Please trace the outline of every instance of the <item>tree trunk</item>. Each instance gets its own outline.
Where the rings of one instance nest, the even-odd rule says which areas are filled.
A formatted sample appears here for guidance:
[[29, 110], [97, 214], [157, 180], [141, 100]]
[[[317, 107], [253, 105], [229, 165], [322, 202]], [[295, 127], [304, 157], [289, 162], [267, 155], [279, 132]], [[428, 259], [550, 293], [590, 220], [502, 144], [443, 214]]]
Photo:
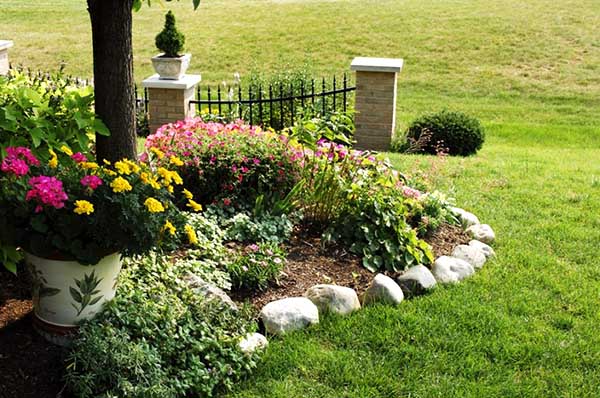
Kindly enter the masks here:
[[93, 48], [95, 101], [95, 111], [107, 126], [111, 133], [110, 137], [96, 136], [96, 156], [99, 161], [103, 159], [114, 161], [124, 158], [135, 159], [136, 155], [135, 110], [135, 103], [133, 73], [132, 28], [132, 6], [133, 0], [87, 0], [89, 14], [91, 19]]

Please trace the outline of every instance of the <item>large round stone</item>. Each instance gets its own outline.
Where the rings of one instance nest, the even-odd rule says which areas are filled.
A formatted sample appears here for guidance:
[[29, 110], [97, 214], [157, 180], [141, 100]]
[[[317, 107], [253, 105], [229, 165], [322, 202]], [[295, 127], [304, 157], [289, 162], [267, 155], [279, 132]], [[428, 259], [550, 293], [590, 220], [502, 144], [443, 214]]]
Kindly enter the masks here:
[[494, 249], [490, 246], [480, 241], [476, 240], [471, 240], [468, 245], [476, 248], [482, 251], [486, 258], [494, 257], [495, 253]]
[[312, 301], [304, 297], [293, 297], [274, 301], [264, 306], [260, 313], [260, 317], [267, 331], [272, 334], [284, 334], [291, 331], [298, 330], [319, 322], [319, 316], [318, 309]]
[[470, 234], [473, 238], [482, 242], [488, 244], [492, 243], [495, 239], [495, 233], [489, 225], [485, 224], [479, 224], [477, 225], [473, 225], [467, 228], [466, 232]]
[[422, 265], [417, 265], [410, 268], [396, 278], [396, 281], [401, 288], [406, 298], [408, 298], [426, 293], [435, 287], [436, 283], [435, 278], [429, 269]]
[[479, 249], [475, 247], [467, 245], [457, 245], [452, 252], [452, 256], [466, 261], [470, 264], [476, 269], [481, 269], [486, 261], [486, 257], [483, 252]]
[[367, 305], [375, 303], [382, 303], [396, 305], [400, 304], [404, 300], [404, 295], [399, 285], [394, 280], [387, 276], [382, 274], [377, 274], [366, 291], [363, 297], [363, 304]]
[[334, 285], [320, 284], [312, 287], [307, 290], [304, 296], [311, 300], [318, 308], [321, 313], [329, 312], [341, 315], [346, 315], [361, 308], [357, 294], [353, 289], [346, 287]]
[[455, 207], [449, 209], [458, 217], [464, 229], [474, 225], [480, 224], [478, 217], [472, 213], [465, 210], [461, 208]]
[[445, 256], [440, 256], [434, 263], [432, 267], [432, 273], [438, 283], [456, 283], [470, 276], [475, 272], [473, 266], [464, 260], [453, 257]]

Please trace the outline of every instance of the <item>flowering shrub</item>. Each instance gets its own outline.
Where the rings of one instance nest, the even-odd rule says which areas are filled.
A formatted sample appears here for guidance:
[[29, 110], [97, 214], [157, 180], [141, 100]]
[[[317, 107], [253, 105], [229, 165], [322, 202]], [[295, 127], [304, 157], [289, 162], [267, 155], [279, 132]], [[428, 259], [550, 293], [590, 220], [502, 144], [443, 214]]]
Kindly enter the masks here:
[[283, 197], [290, 191], [299, 177], [301, 153], [286, 141], [269, 131], [263, 131], [258, 127], [246, 125], [239, 121], [228, 124], [204, 122], [200, 117], [163, 126], [147, 138], [145, 146], [154, 155], [153, 159], [143, 157], [144, 162], [153, 160], [157, 165], [165, 165], [171, 163], [174, 156], [182, 160], [181, 175], [187, 187], [201, 204], [219, 204], [223, 206], [251, 207], [259, 195], [266, 195], [270, 201]]
[[232, 285], [237, 288], [253, 290], [255, 289], [264, 290], [268, 287], [270, 282], [277, 279], [285, 265], [285, 254], [276, 244], [270, 243], [262, 243], [247, 245], [242, 253], [230, 263], [226, 264], [226, 269], [230, 276]]
[[[19, 247], [40, 257], [58, 257], [77, 260], [83, 263], [95, 264], [103, 257], [114, 252], [121, 252], [126, 255], [143, 253], [158, 245], [173, 246], [180, 237], [195, 244], [195, 235], [183, 226], [184, 218], [174, 204], [174, 185], [182, 185], [182, 179], [176, 171], [161, 167], [154, 169], [145, 164], [124, 160], [111, 164], [106, 161], [102, 166], [92, 162], [81, 152], [74, 153], [66, 146], [57, 153], [50, 148], [47, 162], [42, 162], [26, 147], [8, 147], [0, 165], [0, 247]], [[197, 208], [198, 204], [189, 196], [187, 203]], [[15, 264], [7, 263], [13, 269]]]

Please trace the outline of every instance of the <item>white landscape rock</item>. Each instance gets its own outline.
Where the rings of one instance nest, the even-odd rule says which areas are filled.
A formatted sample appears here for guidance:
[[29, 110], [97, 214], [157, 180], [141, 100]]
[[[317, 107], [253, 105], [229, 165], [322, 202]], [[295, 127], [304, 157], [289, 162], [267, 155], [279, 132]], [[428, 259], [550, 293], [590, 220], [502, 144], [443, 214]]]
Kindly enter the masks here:
[[464, 260], [458, 258], [447, 256], [440, 256], [434, 263], [432, 267], [432, 272], [438, 283], [456, 283], [470, 276], [475, 272], [473, 266]]
[[465, 210], [461, 208], [456, 207], [452, 207], [450, 210], [458, 217], [462, 224], [464, 228], [467, 228], [473, 225], [481, 224], [480, 223], [478, 217], [472, 213]]
[[487, 258], [484, 253], [480, 249], [473, 246], [467, 245], [457, 245], [452, 252], [452, 256], [466, 261], [470, 264], [476, 269], [481, 269], [485, 263]]
[[467, 228], [466, 232], [470, 234], [471, 237], [484, 243], [488, 244], [492, 243], [495, 239], [495, 233], [489, 225], [485, 224], [479, 224], [477, 225], [473, 225]]
[[311, 300], [317, 307], [321, 313], [329, 312], [341, 315], [346, 315], [359, 309], [360, 309], [360, 302], [356, 293], [353, 289], [346, 287], [334, 285], [320, 284], [310, 288], [305, 292], [304, 296]]
[[363, 304], [382, 303], [397, 305], [403, 301], [404, 297], [403, 291], [397, 283], [391, 278], [382, 274], [377, 274], [364, 294], [363, 299]]
[[490, 246], [480, 241], [476, 240], [472, 240], [468, 243], [470, 247], [471, 246], [476, 248], [482, 251], [486, 258], [494, 257], [495, 253], [494, 249]]
[[234, 311], [238, 310], [238, 307], [228, 295], [227, 293], [218, 287], [207, 282], [199, 276], [192, 274], [187, 274], [184, 278], [184, 280], [187, 284], [195, 293], [203, 296], [208, 300], [218, 300], [223, 304], [229, 307]]
[[423, 294], [434, 288], [436, 284], [435, 278], [429, 269], [422, 265], [417, 265], [410, 268], [396, 278], [396, 281], [401, 288], [406, 298], [407, 298]]
[[267, 304], [261, 309], [260, 316], [268, 333], [280, 335], [291, 331], [298, 330], [319, 322], [319, 314], [318, 309], [312, 301], [305, 297], [292, 297], [274, 301]]
[[265, 336], [259, 333], [248, 333], [239, 343], [238, 345], [242, 352], [250, 354], [256, 351], [265, 349], [268, 345], [268, 341]]

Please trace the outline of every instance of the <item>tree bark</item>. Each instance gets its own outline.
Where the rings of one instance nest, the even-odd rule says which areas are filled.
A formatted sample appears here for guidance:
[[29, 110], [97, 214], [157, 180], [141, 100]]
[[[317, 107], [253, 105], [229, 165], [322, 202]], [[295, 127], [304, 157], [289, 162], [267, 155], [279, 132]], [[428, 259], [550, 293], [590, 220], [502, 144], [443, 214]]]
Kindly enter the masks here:
[[96, 136], [96, 156], [99, 162], [103, 159], [114, 161], [124, 158], [136, 159], [135, 102], [133, 71], [132, 29], [132, 6], [133, 0], [87, 0], [92, 29], [95, 100], [95, 109], [97, 114], [107, 126], [111, 133], [110, 137]]

